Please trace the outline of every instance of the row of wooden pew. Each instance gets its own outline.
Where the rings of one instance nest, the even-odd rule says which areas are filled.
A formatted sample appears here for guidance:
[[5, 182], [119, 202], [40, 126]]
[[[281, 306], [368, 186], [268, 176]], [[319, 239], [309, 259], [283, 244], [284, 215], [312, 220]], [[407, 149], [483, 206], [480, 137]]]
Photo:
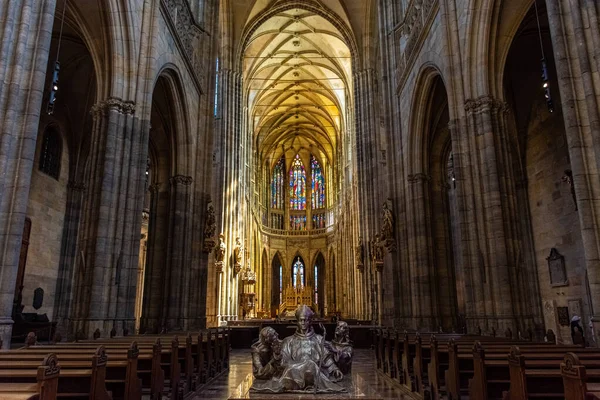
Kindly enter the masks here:
[[374, 340], [377, 366], [379, 371], [414, 394], [418, 398], [455, 400], [459, 399], [480, 400], [503, 399], [517, 400], [534, 399], [562, 399], [569, 400], [600, 399], [600, 349], [569, 345], [558, 345], [546, 342], [517, 341], [505, 338], [436, 333], [406, 333], [384, 328], [375, 330]]
[[180, 400], [187, 394], [197, 390], [229, 368], [230, 335], [228, 329], [209, 329], [200, 332], [189, 333], [184, 337], [172, 334], [132, 336], [46, 345], [29, 344], [21, 349], [0, 351], [0, 399], [15, 400], [35, 399], [48, 400], [64, 397], [87, 398], [91, 400], [139, 400], [143, 395], [158, 400], [166, 396], [173, 400]]

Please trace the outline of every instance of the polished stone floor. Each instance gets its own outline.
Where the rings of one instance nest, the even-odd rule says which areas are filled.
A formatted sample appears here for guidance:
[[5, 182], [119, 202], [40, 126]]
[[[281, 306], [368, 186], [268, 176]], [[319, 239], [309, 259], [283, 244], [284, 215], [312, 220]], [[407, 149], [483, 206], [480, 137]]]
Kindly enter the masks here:
[[371, 399], [411, 399], [405, 393], [395, 387], [376, 371], [374, 355], [372, 351], [357, 349], [354, 356], [352, 376], [353, 388], [349, 393], [330, 395], [319, 394], [315, 396], [311, 395], [285, 394], [269, 395], [248, 393], [252, 382], [252, 371], [250, 354], [249, 350], [233, 350], [230, 357], [231, 364], [229, 372], [218, 378], [209, 386], [193, 395], [189, 400], [214, 399], [306, 399], [346, 399], [350, 398]]

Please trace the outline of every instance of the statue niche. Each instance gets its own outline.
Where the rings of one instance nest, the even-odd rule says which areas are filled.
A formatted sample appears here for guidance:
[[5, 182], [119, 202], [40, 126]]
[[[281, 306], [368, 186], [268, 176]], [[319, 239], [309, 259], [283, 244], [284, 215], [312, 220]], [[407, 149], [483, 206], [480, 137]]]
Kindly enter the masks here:
[[251, 390], [256, 392], [277, 393], [291, 392], [296, 393], [338, 393], [347, 391], [346, 387], [340, 382], [344, 379], [344, 372], [349, 373], [352, 359], [352, 345], [348, 338], [348, 328], [346, 322], [339, 322], [337, 327], [334, 341], [330, 342], [325, 341], [324, 337], [315, 333], [312, 325], [314, 313], [307, 305], [301, 305], [295, 312], [297, 322], [296, 333], [280, 341], [274, 329], [266, 326], [260, 333], [258, 342], [252, 346], [252, 355], [254, 380]]

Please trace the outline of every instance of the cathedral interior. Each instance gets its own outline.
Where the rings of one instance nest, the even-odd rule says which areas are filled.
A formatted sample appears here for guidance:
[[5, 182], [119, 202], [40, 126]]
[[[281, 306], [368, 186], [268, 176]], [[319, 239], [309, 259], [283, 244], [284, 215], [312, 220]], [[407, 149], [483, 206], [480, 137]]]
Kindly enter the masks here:
[[344, 320], [351, 326], [405, 332], [431, 332], [547, 342], [549, 331], [560, 345], [576, 344], [572, 322], [579, 321], [586, 346], [600, 346], [600, 67], [600, 4], [595, 0], [9, 0], [0, 3], [0, 337], [4, 349], [20, 347], [32, 331], [40, 341], [60, 337], [64, 341], [222, 329], [254, 329], [247, 340], [257, 339], [259, 325], [294, 320], [298, 306], [307, 305], [319, 321]]

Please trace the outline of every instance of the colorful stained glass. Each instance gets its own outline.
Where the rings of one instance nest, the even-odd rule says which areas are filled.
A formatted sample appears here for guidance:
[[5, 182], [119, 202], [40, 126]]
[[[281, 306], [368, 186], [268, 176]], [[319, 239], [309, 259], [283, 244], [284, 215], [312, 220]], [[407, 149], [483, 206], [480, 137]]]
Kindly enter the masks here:
[[312, 188], [312, 193], [311, 197], [312, 203], [312, 209], [321, 209], [326, 207], [325, 188], [325, 180], [323, 175], [321, 166], [317, 159], [311, 154]]
[[301, 260], [299, 256], [293, 266], [293, 274], [292, 279], [294, 288], [296, 288], [304, 286], [304, 265]]
[[272, 206], [273, 209], [283, 209], [284, 203], [284, 190], [283, 192], [284, 184], [284, 177], [285, 161], [283, 157], [277, 162], [274, 168], [271, 186]]
[[326, 227], [326, 221], [325, 214], [313, 214], [312, 218], [313, 220], [313, 229], [322, 229]]
[[282, 278], [283, 274], [282, 267], [280, 264], [279, 271], [279, 290], [280, 304], [284, 303], [283, 302], [283, 282]]
[[298, 154], [295, 157], [290, 170], [290, 210], [306, 210], [306, 174], [304, 165], [301, 160]]
[[294, 216], [290, 216], [290, 230], [297, 231], [306, 230], [307, 218], [305, 215], [298, 216], [296, 215], [292, 215]]
[[314, 288], [315, 300], [315, 304], [318, 304], [318, 267], [316, 264], [314, 267], [314, 283], [315, 281]]

